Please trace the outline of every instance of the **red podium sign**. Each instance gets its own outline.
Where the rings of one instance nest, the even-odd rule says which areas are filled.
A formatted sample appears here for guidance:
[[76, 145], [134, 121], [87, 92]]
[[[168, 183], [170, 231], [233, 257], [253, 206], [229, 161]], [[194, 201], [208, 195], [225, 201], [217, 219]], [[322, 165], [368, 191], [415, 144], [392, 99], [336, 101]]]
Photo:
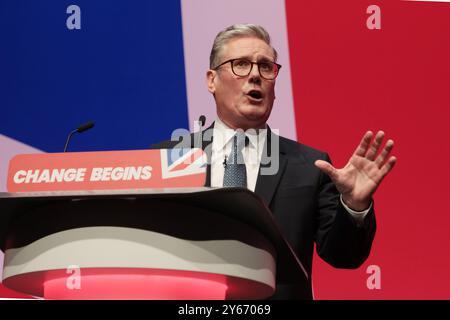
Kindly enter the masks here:
[[11, 159], [8, 173], [7, 186], [8, 192], [58, 191], [71, 190], [96, 190], [119, 189], [149, 188], [200, 187], [205, 185], [206, 171], [206, 154], [200, 149], [161, 149], [154, 150], [116, 151], [64, 153], [30, 154], [22, 154]]

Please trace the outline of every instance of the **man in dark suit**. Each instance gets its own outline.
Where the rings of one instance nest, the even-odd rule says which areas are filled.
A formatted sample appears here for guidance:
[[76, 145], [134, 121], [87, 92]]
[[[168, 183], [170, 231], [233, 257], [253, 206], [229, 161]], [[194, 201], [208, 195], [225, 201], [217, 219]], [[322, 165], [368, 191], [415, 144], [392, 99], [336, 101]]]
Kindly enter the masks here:
[[[308, 273], [308, 295], [298, 290], [292, 284], [278, 283], [275, 298], [287, 299], [296, 298], [311, 298], [311, 276], [313, 249], [315, 241], [319, 256], [333, 266], [339, 268], [357, 268], [368, 258], [375, 233], [376, 225], [372, 196], [383, 179], [394, 166], [397, 158], [390, 156], [394, 141], [388, 140], [378, 155], [384, 136], [380, 130], [373, 139], [373, 132], [366, 133], [345, 167], [339, 170], [333, 167], [327, 154], [291, 140], [276, 135], [266, 124], [271, 112], [275, 97], [275, 80], [281, 68], [276, 62], [277, 56], [276, 50], [271, 46], [269, 34], [260, 26], [248, 24], [232, 26], [219, 33], [214, 42], [210, 58], [210, 68], [207, 72], [207, 85], [215, 100], [217, 109], [217, 118], [211, 126], [203, 132], [202, 146], [206, 151], [209, 162], [206, 186], [236, 186], [247, 187], [263, 199], [272, 212], [283, 234]], [[166, 148], [176, 147], [177, 141], [161, 143], [155, 147]], [[192, 147], [197, 142], [194, 136]]]

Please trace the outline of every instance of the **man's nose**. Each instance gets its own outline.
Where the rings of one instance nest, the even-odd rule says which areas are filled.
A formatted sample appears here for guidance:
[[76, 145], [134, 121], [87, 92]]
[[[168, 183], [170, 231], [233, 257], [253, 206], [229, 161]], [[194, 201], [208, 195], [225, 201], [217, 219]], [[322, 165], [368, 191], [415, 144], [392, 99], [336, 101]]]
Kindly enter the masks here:
[[249, 80], [251, 83], [255, 83], [260, 84], [261, 82], [261, 77], [258, 69], [258, 65], [253, 63], [251, 71], [249, 75]]

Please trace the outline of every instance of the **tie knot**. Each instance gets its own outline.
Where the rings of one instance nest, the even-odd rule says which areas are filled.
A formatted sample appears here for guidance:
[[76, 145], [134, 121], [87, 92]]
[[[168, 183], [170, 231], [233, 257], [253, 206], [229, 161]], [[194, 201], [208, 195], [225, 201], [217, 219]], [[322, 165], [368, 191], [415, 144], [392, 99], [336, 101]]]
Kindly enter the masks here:
[[234, 139], [233, 144], [236, 145], [238, 150], [242, 150], [244, 147], [246, 143], [246, 136], [244, 132], [242, 131], [237, 131], [235, 135], [234, 134]]

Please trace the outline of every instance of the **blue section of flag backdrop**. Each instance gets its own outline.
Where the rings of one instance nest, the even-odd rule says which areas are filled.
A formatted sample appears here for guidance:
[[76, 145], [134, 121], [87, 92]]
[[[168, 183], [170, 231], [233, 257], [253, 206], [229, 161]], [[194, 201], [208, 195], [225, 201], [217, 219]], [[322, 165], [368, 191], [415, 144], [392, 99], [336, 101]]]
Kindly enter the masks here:
[[[180, 2], [176, 0], [165, 1], [93, 0], [56, 1], [52, 0], [0, 0], [0, 133], [47, 152], [62, 152], [68, 132], [90, 119], [95, 122], [95, 127], [87, 132], [74, 136], [69, 147], [70, 151], [83, 151], [133, 149], [143, 149], [156, 142], [170, 138], [171, 131], [176, 128], [188, 128], [188, 122]], [[81, 30], [69, 30], [65, 24], [69, 15], [65, 10], [73, 4], [81, 8]]]

